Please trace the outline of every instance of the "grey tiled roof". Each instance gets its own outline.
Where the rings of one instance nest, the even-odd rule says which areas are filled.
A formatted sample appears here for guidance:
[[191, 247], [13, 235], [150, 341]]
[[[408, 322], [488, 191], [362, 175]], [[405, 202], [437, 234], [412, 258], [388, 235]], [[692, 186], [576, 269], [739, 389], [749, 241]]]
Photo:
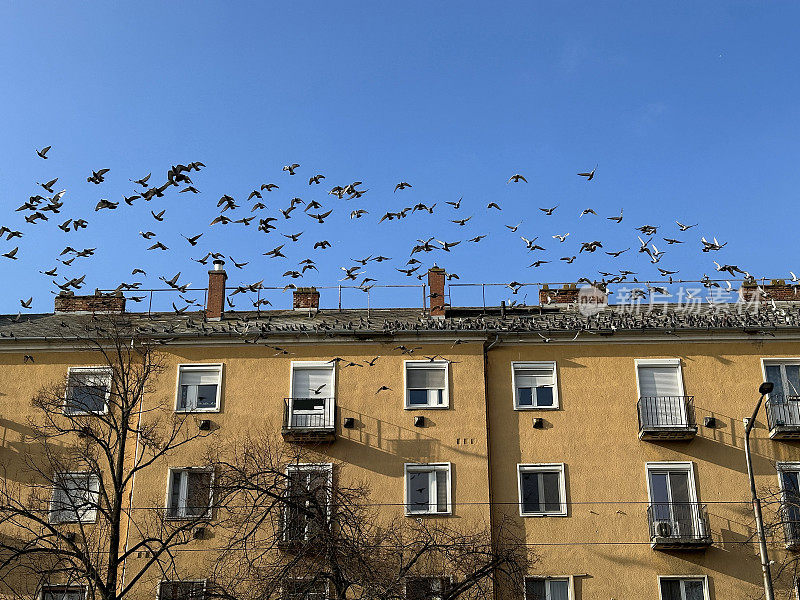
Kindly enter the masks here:
[[[584, 330], [605, 334], [622, 333], [670, 333], [679, 331], [708, 332], [736, 331], [755, 334], [800, 331], [800, 302], [746, 307], [737, 304], [695, 306], [690, 309], [672, 305], [632, 307], [625, 305], [607, 307], [598, 314], [587, 316], [569, 307], [516, 307], [503, 310], [499, 308], [452, 308], [445, 318], [432, 318], [419, 308], [321, 310], [315, 313], [288, 310], [228, 312], [220, 322], [204, 322], [203, 313], [125, 313], [125, 320], [140, 333], [160, 337], [191, 338], [260, 338], [295, 336], [360, 337], [424, 334], [484, 336], [507, 333], [531, 336], [569, 334]], [[90, 315], [64, 314], [0, 315], [0, 342], [12, 340], [54, 340], [79, 338], [86, 327], [99, 323]]]

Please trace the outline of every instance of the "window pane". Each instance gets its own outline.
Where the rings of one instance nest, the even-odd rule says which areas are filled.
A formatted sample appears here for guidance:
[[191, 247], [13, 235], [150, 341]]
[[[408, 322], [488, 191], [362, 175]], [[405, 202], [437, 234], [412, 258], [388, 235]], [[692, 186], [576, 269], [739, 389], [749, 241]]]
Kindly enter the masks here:
[[445, 385], [445, 377], [446, 369], [443, 367], [429, 367], [425, 368], [413, 367], [407, 366], [407, 388], [444, 389]]
[[560, 474], [556, 472], [550, 472], [548, 473], [543, 473], [542, 478], [544, 487], [545, 509], [548, 512], [560, 512], [561, 508], [559, 482]]
[[685, 596], [686, 600], [704, 600], [704, 595], [703, 582], [698, 580], [684, 581], [684, 588]]
[[539, 474], [535, 472], [521, 472], [522, 504], [523, 512], [527, 513], [532, 512], [540, 512]]
[[186, 508], [186, 514], [190, 516], [201, 516], [208, 513], [210, 501], [211, 481], [211, 472], [190, 471], [186, 473], [188, 477]]
[[419, 405], [424, 406], [428, 405], [428, 391], [425, 389], [409, 389], [409, 405]]
[[517, 367], [515, 370], [515, 379], [518, 386], [525, 387], [552, 386], [554, 381], [552, 368], [534, 369], [530, 369]]
[[318, 397], [322, 398], [333, 397], [332, 382], [332, 368], [311, 368], [295, 367], [292, 373], [292, 396], [296, 398]]
[[447, 512], [448, 508], [447, 495], [448, 497], [448, 487], [447, 483], [448, 475], [445, 470], [437, 470], [435, 473], [436, 477], [437, 499], [437, 512]]
[[547, 600], [569, 600], [569, 584], [568, 580], [550, 580], [549, 583], [550, 598]]
[[196, 404], [197, 408], [215, 408], [217, 401], [217, 384], [212, 385], [201, 385], [197, 387], [197, 397]]
[[41, 598], [44, 600], [83, 600], [85, 596], [83, 588], [75, 586], [73, 587], [50, 587], [43, 589]]
[[773, 383], [774, 387], [773, 392], [773, 396], [780, 396], [784, 394], [780, 365], [767, 365], [765, 369], [767, 381]]
[[195, 386], [181, 385], [180, 388], [180, 394], [178, 406], [179, 409], [185, 409], [189, 406], [191, 401], [189, 396], [190, 390], [195, 393], [196, 389]]
[[408, 475], [409, 511], [416, 512], [424, 512], [429, 510], [430, 499], [429, 482], [430, 472], [410, 471]]
[[554, 405], [553, 396], [553, 391], [552, 387], [536, 387], [536, 405], [540, 407], [550, 407]]
[[545, 583], [545, 579], [533, 578], [528, 577], [525, 581], [525, 600], [546, 600]]
[[661, 600], [681, 600], [680, 581], [671, 579], [670, 580], [662, 579], [661, 582]]
[[110, 374], [100, 371], [75, 371], [69, 373], [67, 412], [101, 412], [105, 409], [106, 397], [109, 385]]
[[292, 402], [292, 407], [294, 411], [324, 411], [325, 399], [321, 397], [319, 398], [294, 398]]
[[785, 365], [785, 369], [788, 388], [786, 391], [787, 395], [800, 395], [800, 365]]
[[533, 406], [533, 399], [532, 388], [528, 387], [517, 387], [517, 402], [518, 406]]
[[179, 471], [173, 471], [172, 475], [169, 511], [170, 516], [178, 516], [179, 512], [180, 500], [181, 483], [183, 475], [183, 472]]
[[201, 582], [162, 582], [160, 585], [160, 591], [159, 596], [160, 600], [201, 600], [204, 596], [204, 584]]

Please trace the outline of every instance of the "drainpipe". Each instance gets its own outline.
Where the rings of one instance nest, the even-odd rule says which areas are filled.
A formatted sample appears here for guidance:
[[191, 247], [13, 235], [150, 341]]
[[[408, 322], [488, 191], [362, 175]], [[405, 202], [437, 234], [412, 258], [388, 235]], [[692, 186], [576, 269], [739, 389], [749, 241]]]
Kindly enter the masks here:
[[[488, 353], [500, 340], [499, 335], [496, 335], [494, 340], [489, 344], [487, 339], [483, 345], [483, 365], [485, 408], [487, 455], [487, 481], [489, 497], [489, 514], [490, 540], [493, 550], [496, 548], [495, 530], [495, 521], [493, 497], [492, 472], [491, 442], [490, 438], [489, 397], [488, 358]], [[493, 585], [493, 599], [498, 600], [498, 590], [496, 585]], [[494, 576], [492, 580], [496, 581], [498, 577]]]

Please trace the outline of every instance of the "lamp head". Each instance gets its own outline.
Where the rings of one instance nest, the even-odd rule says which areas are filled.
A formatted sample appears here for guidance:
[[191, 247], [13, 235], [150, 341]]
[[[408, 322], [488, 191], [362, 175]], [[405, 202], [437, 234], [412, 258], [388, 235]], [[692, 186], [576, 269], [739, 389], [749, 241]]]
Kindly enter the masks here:
[[765, 395], [769, 394], [773, 391], [774, 385], [772, 382], [764, 382], [759, 386], [758, 390], [761, 395]]

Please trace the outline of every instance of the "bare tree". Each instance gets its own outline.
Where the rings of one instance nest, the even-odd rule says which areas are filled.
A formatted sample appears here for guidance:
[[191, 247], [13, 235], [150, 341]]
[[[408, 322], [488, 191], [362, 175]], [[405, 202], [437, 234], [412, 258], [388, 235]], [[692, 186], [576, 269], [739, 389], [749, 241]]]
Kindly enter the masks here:
[[490, 600], [498, 578], [522, 590], [524, 574], [534, 559], [510, 522], [457, 527], [447, 518], [410, 518], [402, 516], [402, 507], [380, 507], [365, 485], [346, 480], [346, 467], [330, 463], [330, 458], [310, 449], [260, 437], [220, 450], [209, 460], [217, 467], [217, 486], [228, 500], [222, 529], [227, 537], [216, 560], [213, 576], [216, 596], [244, 600], [265, 600], [282, 594], [285, 599], [390, 600], [413, 598]]
[[[66, 379], [44, 387], [32, 401], [34, 415], [27, 424], [27, 452], [18, 465], [4, 465], [0, 488], [0, 584], [14, 597], [31, 597], [43, 585], [85, 585], [90, 599], [115, 600], [127, 597], [147, 572], [172, 570], [175, 549], [189, 542], [196, 525], [205, 519], [204, 511], [175, 520], [162, 509], [131, 510], [131, 492], [136, 474], [152, 468], [163, 469], [161, 460], [174, 450], [209, 432], [183, 426], [187, 416], [177, 416], [167, 403], [143, 407], [143, 397], [154, 390], [165, 364], [155, 342], [138, 330], [135, 323], [126, 314], [66, 322], [60, 344], [75, 347], [82, 361], [100, 366], [72, 370]], [[147, 560], [128, 561], [136, 555]], [[128, 544], [126, 531], [134, 541]]]

